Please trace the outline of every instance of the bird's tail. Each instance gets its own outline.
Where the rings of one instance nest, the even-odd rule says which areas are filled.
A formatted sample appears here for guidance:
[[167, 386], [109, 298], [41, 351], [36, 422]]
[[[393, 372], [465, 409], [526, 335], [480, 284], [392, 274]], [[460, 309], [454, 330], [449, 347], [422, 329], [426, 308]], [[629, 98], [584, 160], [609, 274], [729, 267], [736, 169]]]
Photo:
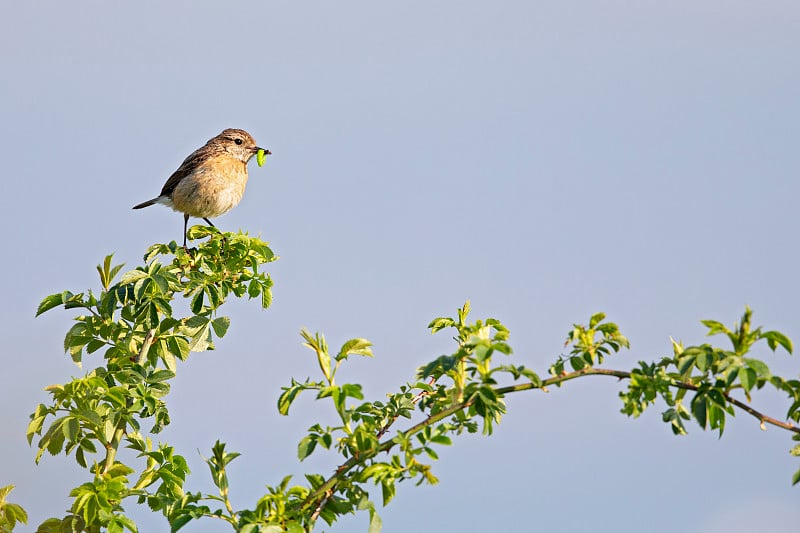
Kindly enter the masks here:
[[132, 209], [139, 209], [150, 206], [156, 203], [158, 199], [159, 198], [156, 198], [149, 200], [139, 204], [135, 205]]

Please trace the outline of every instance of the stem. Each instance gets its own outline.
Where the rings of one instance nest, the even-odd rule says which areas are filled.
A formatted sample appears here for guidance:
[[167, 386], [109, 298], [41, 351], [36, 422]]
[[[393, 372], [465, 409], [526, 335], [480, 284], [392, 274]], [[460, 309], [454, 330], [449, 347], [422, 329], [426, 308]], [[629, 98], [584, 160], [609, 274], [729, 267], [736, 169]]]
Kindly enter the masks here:
[[[108, 473], [114, 463], [119, 446], [125, 434], [127, 424], [124, 416], [120, 418], [116, 425], [111, 441], [105, 444], [106, 452], [106, 456], [104, 461], [103, 474]], [[147, 332], [139, 353], [135, 359], [136, 364], [142, 365], [146, 360], [147, 354], [155, 338], [156, 329], [151, 329]]]
[[154, 328], [148, 331], [144, 339], [139, 353], [135, 361], [139, 365], [143, 365], [146, 360], [147, 354], [155, 338], [156, 329]]

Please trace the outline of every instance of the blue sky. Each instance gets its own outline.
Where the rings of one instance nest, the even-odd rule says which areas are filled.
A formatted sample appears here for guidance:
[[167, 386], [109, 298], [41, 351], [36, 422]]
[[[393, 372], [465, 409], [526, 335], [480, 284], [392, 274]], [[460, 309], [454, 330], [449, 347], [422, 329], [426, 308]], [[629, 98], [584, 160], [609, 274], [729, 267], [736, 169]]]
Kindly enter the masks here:
[[[572, 324], [604, 310], [631, 340], [633, 350], [612, 358], [604, 366], [621, 369], [670, 353], [669, 336], [691, 343], [704, 342], [700, 319], [737, 320], [747, 303], [755, 310], [755, 321], [800, 340], [797, 229], [800, 120], [800, 7], [789, 1], [642, 2], [422, 2], [382, 3], [192, 2], [119, 4], [5, 3], [0, 7], [0, 144], [6, 168], [1, 205], [5, 222], [2, 285], [3, 372], [0, 376], [2, 483], [16, 483], [15, 500], [28, 508], [34, 525], [68, 507], [67, 490], [85, 480], [68, 459], [45, 457], [38, 468], [23, 437], [28, 415], [46, 396], [41, 388], [81, 373], [60, 351], [71, 314], [56, 311], [34, 320], [38, 300], [51, 292], [97, 287], [95, 266], [108, 252], [133, 268], [149, 244], [181, 239], [182, 217], [161, 206], [134, 212], [129, 207], [153, 196], [186, 155], [226, 127], [244, 128], [273, 153], [263, 169], [252, 164], [247, 193], [239, 207], [215, 222], [224, 230], [244, 229], [269, 241], [282, 259], [273, 266], [275, 304], [264, 313], [248, 302], [231, 304], [232, 329], [214, 352], [196, 354], [180, 370], [169, 399], [173, 423], [161, 436], [190, 459], [192, 490], [210, 487], [201, 457], [218, 437], [243, 454], [231, 468], [233, 504], [244, 509], [287, 473], [333, 470], [336, 458], [318, 457], [296, 466], [296, 445], [307, 427], [328, 413], [306, 400], [286, 419], [275, 411], [280, 386], [315, 373], [314, 362], [300, 343], [300, 327], [323, 331], [333, 346], [357, 335], [374, 341], [376, 358], [345, 367], [347, 381], [362, 382], [373, 399], [411, 379], [416, 367], [452, 348], [446, 335], [430, 336], [425, 325], [471, 299], [475, 317], [495, 316], [511, 327], [512, 361], [546, 374]], [[520, 530], [631, 532], [795, 531], [798, 515], [789, 436], [739, 415], [721, 440], [692, 426], [688, 437], [674, 438], [655, 408], [636, 421], [619, 414], [618, 383], [593, 377], [550, 392], [508, 397], [509, 414], [491, 438], [468, 437], [441, 451], [435, 487], [402, 486], [384, 516], [384, 532]], [[796, 360], [762, 351], [773, 370], [797, 376]], [[756, 405], [780, 417], [787, 407], [778, 396], [758, 395]], [[142, 531], [166, 530], [163, 520], [134, 511]], [[366, 531], [366, 516], [358, 516], [333, 531]], [[184, 528], [193, 532], [226, 531], [222, 524], [199, 522]]]

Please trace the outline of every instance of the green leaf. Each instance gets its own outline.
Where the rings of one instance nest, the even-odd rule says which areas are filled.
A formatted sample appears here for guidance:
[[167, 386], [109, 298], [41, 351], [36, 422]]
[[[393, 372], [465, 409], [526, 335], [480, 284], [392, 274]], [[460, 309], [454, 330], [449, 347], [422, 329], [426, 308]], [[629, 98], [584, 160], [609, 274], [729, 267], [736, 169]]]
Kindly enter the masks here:
[[695, 363], [698, 369], [699, 370], [704, 373], [709, 369], [713, 361], [713, 355], [707, 351], [704, 350], [697, 354], [695, 359]]
[[306, 458], [311, 455], [316, 447], [318, 439], [317, 439], [316, 435], [307, 435], [302, 439], [298, 445], [298, 458], [301, 462]]
[[261, 287], [257, 280], [252, 280], [248, 286], [248, 294], [249, 298], [254, 298], [261, 293]]
[[702, 429], [706, 429], [707, 425], [707, 416], [708, 408], [706, 399], [704, 393], [697, 393], [692, 400], [691, 407], [692, 413], [695, 418]]
[[344, 343], [335, 358], [338, 361], [347, 359], [347, 355], [360, 355], [370, 357], [374, 357], [370, 347], [372, 343], [365, 339], [361, 338], [349, 339]]
[[452, 318], [445, 318], [441, 317], [435, 319], [429, 323], [428, 327], [431, 331], [432, 334], [437, 332], [448, 327], [452, 327], [456, 324]]
[[722, 436], [724, 430], [725, 422], [725, 411], [717, 405], [710, 405], [708, 409], [708, 413], [709, 425], [711, 429], [718, 429], [720, 437]]
[[12, 492], [15, 487], [14, 485], [5, 485], [7, 486], [0, 487], [0, 504], [4, 503], [6, 497]]
[[791, 340], [783, 334], [777, 331], [769, 331], [762, 333], [761, 337], [766, 339], [770, 348], [775, 351], [778, 345], [784, 348], [790, 355], [793, 351], [793, 346]]
[[[169, 338], [167, 342], [171, 353], [179, 357], [180, 359], [185, 361], [191, 352], [188, 341], [182, 337], [174, 336]], [[170, 367], [165, 359], [165, 362], [170, 370], [175, 371], [175, 367]]]
[[7, 521], [8, 521], [12, 528], [19, 522], [26, 525], [28, 521], [28, 516], [25, 510], [20, 505], [12, 503], [4, 503], [0, 508], [4, 513]]
[[368, 533], [380, 533], [382, 528], [382, 521], [375, 508], [372, 504], [369, 509], [370, 519]]
[[218, 317], [211, 322], [214, 332], [218, 338], [222, 338], [226, 333], [230, 325], [230, 317]]
[[164, 369], [161, 369], [154, 372], [148, 377], [147, 381], [152, 384], [153, 383], [158, 383], [166, 381], [175, 377], [175, 373], [172, 371]]
[[709, 336], [715, 335], [721, 333], [731, 333], [726, 326], [720, 322], [712, 320], [701, 320], [701, 323], [706, 326], [710, 331], [706, 334]]
[[203, 308], [205, 292], [202, 290], [198, 290], [194, 297], [193, 297], [191, 301], [190, 308], [193, 313], [198, 314], [202, 311]]
[[360, 400], [364, 398], [363, 397], [362, 388], [360, 384], [346, 384], [341, 387], [342, 391], [346, 397], [348, 397]]
[[542, 383], [541, 379], [538, 374], [531, 370], [527, 368], [523, 368], [521, 371], [521, 375], [525, 377], [536, 387], [541, 387], [541, 383]]
[[120, 527], [119, 531], [122, 531], [121, 527], [127, 529], [133, 533], [137, 533], [138, 530], [134, 521], [128, 517], [120, 514], [115, 514], [112, 521], [109, 525], [109, 533], [110, 533], [110, 525], [113, 523]]
[[307, 384], [299, 383], [292, 379], [292, 383], [290, 387], [282, 387], [283, 392], [280, 396], [278, 402], [278, 409], [280, 414], [284, 415], [288, 415], [289, 409], [298, 394], [307, 388]]
[[739, 380], [741, 384], [745, 391], [750, 392], [756, 384], [757, 380], [757, 375], [755, 371], [751, 368], [741, 368], [738, 373]]
[[44, 298], [37, 308], [36, 315], [37, 317], [43, 313], [58, 306], [62, 304], [69, 299], [73, 294], [68, 292], [59, 293], [50, 295]]
[[449, 437], [445, 435], [436, 435], [431, 438], [430, 441], [437, 444], [442, 445], [452, 445], [452, 441], [451, 441], [450, 437]]
[[437, 377], [453, 369], [459, 361], [459, 358], [451, 355], [442, 355], [430, 362], [426, 366], [418, 368], [418, 378]]
[[477, 363], [482, 363], [489, 359], [494, 351], [492, 347], [486, 344], [481, 343], [477, 345], [474, 350], [473, 354], [474, 358]]
[[207, 350], [211, 345], [211, 322], [207, 317], [195, 315], [186, 321], [185, 331], [190, 334], [191, 338], [188, 346], [191, 351], [199, 352]]
[[122, 277], [119, 282], [120, 285], [123, 285], [131, 283], [135, 283], [138, 281], [148, 278], [150, 276], [147, 272], [137, 269], [126, 272]]
[[756, 359], [752, 359], [746, 358], [744, 360], [748, 367], [754, 370], [760, 377], [764, 377], [768, 378], [771, 374], [769, 369], [767, 365], [763, 361]]
[[262, 288], [262, 296], [261, 303], [263, 310], [271, 306], [272, 300], [272, 290], [266, 286]]
[[65, 437], [68, 442], [75, 442], [76, 439], [80, 430], [80, 424], [78, 420], [72, 417], [68, 417], [62, 426], [62, 431]]
[[603, 312], [598, 312], [591, 317], [589, 323], [589, 328], [593, 328], [598, 324], [604, 320], [606, 316]]
[[174, 533], [179, 530], [194, 518], [191, 514], [181, 514], [174, 518], [170, 518], [170, 524], [171, 528], [169, 532]]
[[569, 358], [570, 364], [575, 371], [578, 371], [582, 369], [587, 366], [586, 362], [582, 357], [578, 356], [573, 356]]

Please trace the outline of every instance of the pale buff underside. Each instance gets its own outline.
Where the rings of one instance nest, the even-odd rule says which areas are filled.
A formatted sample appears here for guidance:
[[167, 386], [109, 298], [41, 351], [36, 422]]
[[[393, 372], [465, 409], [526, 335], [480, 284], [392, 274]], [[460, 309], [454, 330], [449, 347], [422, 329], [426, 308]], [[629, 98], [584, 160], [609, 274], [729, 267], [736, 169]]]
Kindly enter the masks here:
[[229, 211], [239, 203], [244, 193], [248, 177], [246, 165], [240, 160], [229, 157], [217, 157], [212, 161], [207, 161], [181, 180], [173, 191], [171, 199], [163, 196], [158, 198], [158, 202], [180, 212], [199, 218], [215, 218]]

